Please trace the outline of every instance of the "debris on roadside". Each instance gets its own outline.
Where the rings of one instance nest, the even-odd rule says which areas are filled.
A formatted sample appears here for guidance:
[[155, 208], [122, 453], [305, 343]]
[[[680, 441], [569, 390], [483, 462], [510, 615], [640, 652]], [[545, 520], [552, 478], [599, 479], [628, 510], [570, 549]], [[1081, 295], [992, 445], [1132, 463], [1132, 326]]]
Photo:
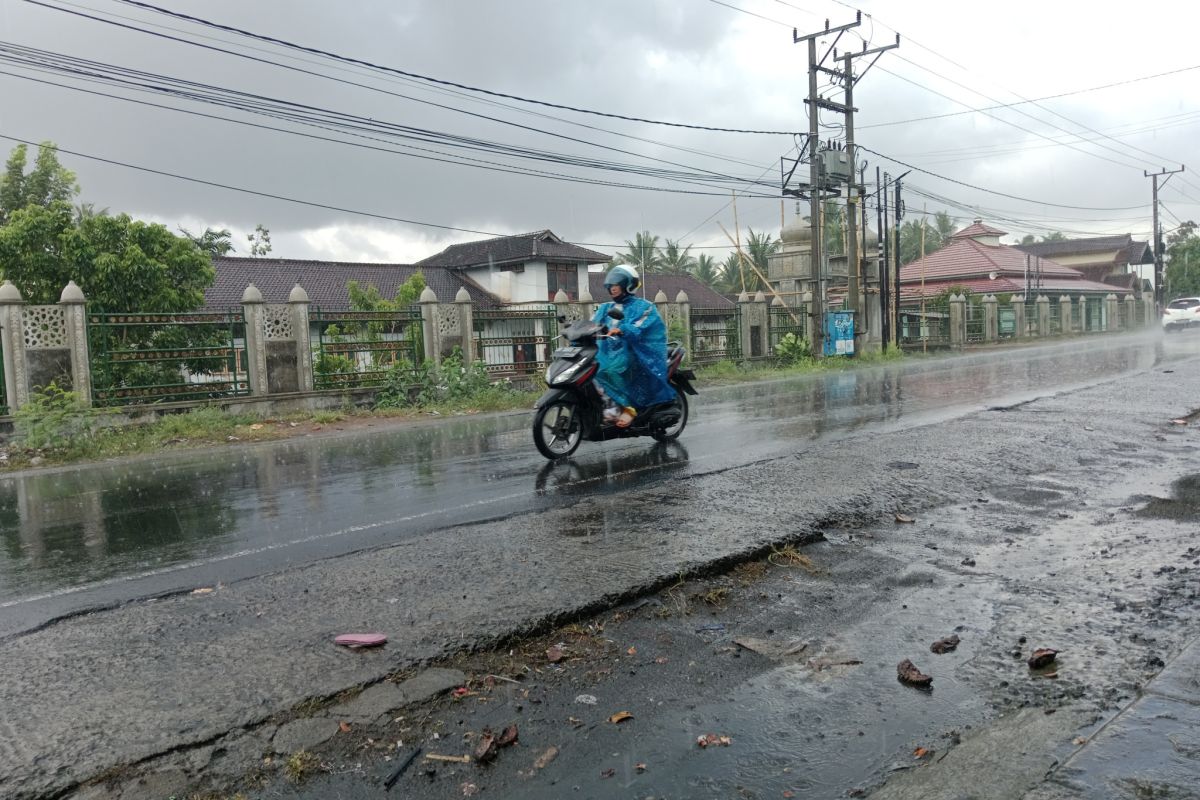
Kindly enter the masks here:
[[746, 650], [757, 653], [766, 657], [776, 659], [798, 655], [808, 648], [808, 643], [800, 641], [787, 643], [752, 637], [739, 637], [732, 640], [734, 644]]
[[897, 666], [897, 677], [900, 682], [916, 687], [929, 687], [932, 682], [932, 676], [923, 673], [908, 659], [904, 659]]
[[547, 660], [551, 663], [559, 663], [564, 657], [564, 651], [560, 645], [554, 645], [546, 650], [546, 654]]
[[939, 655], [954, 651], [960, 643], [960, 637], [956, 634], [949, 636], [934, 642], [930, 647], [931, 652]]
[[1049, 665], [1054, 662], [1059, 651], [1049, 648], [1039, 648], [1034, 650], [1027, 663], [1031, 669], [1041, 669]]
[[606, 779], [611, 778], [615, 776], [616, 772], [615, 768], [607, 768], [601, 772], [600, 776], [602, 779]]
[[608, 721], [613, 724], [617, 724], [633, 718], [633, 714], [628, 711], [621, 711], [611, 715], [608, 719]]
[[639, 762], [635, 764], [635, 771], [640, 774], [645, 772], [648, 766], [643, 762]]
[[388, 775], [383, 784], [385, 791], [391, 789], [416, 758], [421, 752], [421, 748], [417, 747], [410, 752], [407, 756], [403, 758], [394, 770]]
[[916, 519], [914, 517], [904, 514], [900, 512], [895, 512], [895, 522], [900, 523], [915, 523]]
[[554, 746], [550, 746], [533, 762], [533, 771], [538, 771], [543, 769], [551, 763], [557, 756], [559, 752], [558, 748]]
[[976, 567], [976, 560], [973, 558], [967, 557], [960, 562], [962, 566], [972, 567]]
[[387, 635], [380, 633], [352, 633], [348, 634], [342, 634], [335, 637], [334, 642], [337, 645], [346, 647], [352, 649], [356, 649], [381, 646], [387, 642]]
[[730, 746], [732, 742], [731, 737], [723, 735], [710, 734], [701, 735], [697, 737], [697, 745], [701, 748], [707, 748], [713, 746]]
[[700, 626], [695, 629], [697, 633], [710, 632], [723, 632], [726, 628], [723, 623], [712, 623]]
[[467, 764], [471, 763], [471, 755], [454, 756], [430, 753], [423, 756], [427, 760], [432, 761]]
[[575, 697], [575, 702], [581, 704], [595, 706], [598, 701], [594, 695], [586, 694], [580, 694]]

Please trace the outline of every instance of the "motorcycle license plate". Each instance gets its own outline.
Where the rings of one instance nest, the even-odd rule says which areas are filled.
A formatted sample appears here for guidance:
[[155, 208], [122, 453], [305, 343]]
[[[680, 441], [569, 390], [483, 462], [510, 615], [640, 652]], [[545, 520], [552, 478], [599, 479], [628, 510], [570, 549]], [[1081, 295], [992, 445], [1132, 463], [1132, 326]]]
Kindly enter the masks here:
[[563, 347], [556, 350], [553, 355], [556, 358], [569, 358], [577, 355], [581, 352], [581, 348], [577, 346], [570, 346], [566, 347]]

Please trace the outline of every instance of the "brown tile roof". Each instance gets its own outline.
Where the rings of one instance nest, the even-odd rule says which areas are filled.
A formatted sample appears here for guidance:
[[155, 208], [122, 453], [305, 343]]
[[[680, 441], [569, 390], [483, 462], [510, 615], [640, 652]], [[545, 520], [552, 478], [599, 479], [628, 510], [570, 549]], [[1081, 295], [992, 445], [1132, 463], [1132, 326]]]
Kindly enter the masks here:
[[[645, 283], [639, 294], [652, 301], [660, 290], [665, 293], [669, 301], [674, 302], [680, 290], [686, 292], [691, 306], [697, 308], [709, 308], [732, 309], [735, 304], [693, 276], [689, 275], [664, 275], [654, 274], [644, 278]], [[596, 302], [602, 302], [608, 299], [608, 294], [603, 285], [605, 272], [589, 272], [589, 291]]]
[[248, 283], [254, 283], [268, 303], [285, 303], [294, 285], [298, 283], [306, 290], [313, 305], [328, 309], [346, 309], [349, 303], [346, 285], [349, 280], [357, 281], [363, 286], [374, 285], [385, 298], [392, 298], [400, 286], [417, 271], [422, 272], [426, 282], [442, 302], [452, 302], [459, 289], [465, 286], [477, 308], [493, 308], [501, 305], [499, 300], [463, 275], [439, 267], [419, 267], [414, 265], [257, 258], [220, 257], [212, 259], [217, 278], [205, 294], [205, 309], [224, 310], [240, 305], [243, 293]]
[[1007, 232], [993, 227], [986, 224], [977, 219], [973, 224], [962, 230], [955, 233], [950, 237], [951, 239], [968, 238], [982, 235], [995, 236], [1002, 236], [1007, 234]]
[[466, 268], [479, 266], [518, 263], [534, 260], [581, 263], [608, 263], [610, 256], [563, 241], [549, 230], [450, 245], [439, 253], [416, 262], [420, 266], [434, 265], [450, 268]]
[[947, 246], [925, 257], [902, 267], [900, 275], [902, 294], [916, 297], [936, 295], [950, 286], [961, 285], [975, 293], [1020, 293], [1024, 291], [1027, 260], [1031, 277], [1040, 273], [1041, 293], [1046, 295], [1122, 292], [1119, 287], [1086, 279], [1080, 272], [1046, 258], [1028, 255], [1022, 250], [1005, 245], [985, 245], [973, 239], [955, 237]]

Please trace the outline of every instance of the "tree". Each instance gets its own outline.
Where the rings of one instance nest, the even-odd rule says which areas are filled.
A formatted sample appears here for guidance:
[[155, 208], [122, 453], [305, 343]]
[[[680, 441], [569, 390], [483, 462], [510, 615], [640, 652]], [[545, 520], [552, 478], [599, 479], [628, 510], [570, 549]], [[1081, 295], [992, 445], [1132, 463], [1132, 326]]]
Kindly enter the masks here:
[[910, 220], [901, 225], [900, 234], [900, 255], [902, 264], [912, 263], [921, 257], [922, 249], [922, 232], [924, 236], [924, 251], [926, 255], [936, 251], [948, 244], [955, 231], [955, 223], [946, 211], [938, 211], [932, 217], [932, 222], [925, 216]]
[[89, 311], [104, 312], [142, 311], [147, 312], [181, 312], [196, 309], [204, 304], [204, 290], [216, 279], [209, 255], [185, 238], [173, 235], [162, 225], [134, 220], [127, 215], [97, 215], [76, 222], [73, 206], [61, 199], [46, 206], [30, 205], [14, 211], [6, 224], [0, 227], [0, 272], [20, 289], [26, 301], [33, 304], [55, 304], [67, 282], [74, 279], [89, 300]]
[[256, 258], [267, 255], [272, 249], [269, 230], [260, 223], [256, 225], [254, 233], [248, 234], [247, 238], [250, 246], [249, 250], [251, 257]]
[[74, 219], [77, 225], [84, 220], [96, 216], [107, 216], [109, 213], [109, 208], [105, 208], [97, 210], [93, 203], [80, 203], [73, 206]]
[[232, 232], [228, 229], [215, 230], [207, 226], [202, 233], [198, 235], [193, 234], [185, 228], [179, 227], [180, 232], [200, 248], [214, 257], [221, 257], [235, 251], [232, 241]]
[[651, 272], [661, 264], [661, 257], [658, 251], [658, 236], [652, 236], [647, 230], [637, 233], [634, 240], [626, 240], [627, 252], [617, 254], [614, 258], [614, 263], [630, 265], [638, 269], [639, 273], [643, 276]]
[[715, 288], [725, 294], [736, 294], [741, 292], [744, 286], [742, 276], [745, 269], [741, 259], [737, 252], [731, 252], [721, 264], [719, 270], [719, 277]]
[[690, 253], [690, 245], [681, 249], [679, 242], [667, 239], [659, 257], [659, 266], [662, 273], [676, 275], [689, 274], [695, 266], [696, 260]]
[[709, 254], [702, 254], [696, 260], [694, 271], [695, 277], [702, 282], [711, 287], [716, 287], [720, 279], [720, 267]]
[[1168, 235], [1165, 249], [1166, 263], [1164, 275], [1167, 300], [1180, 296], [1200, 296], [1200, 238], [1197, 234], [1197, 224], [1190, 220], [1185, 222], [1174, 232]]
[[1069, 238], [1060, 231], [1054, 231], [1042, 237], [1042, 242], [1054, 242], [1065, 241]]
[[747, 291], [752, 292], [767, 289], [766, 285], [759, 276], [768, 274], [768, 256], [778, 251], [781, 246], [781, 241], [773, 238], [769, 233], [755, 233], [751, 227], [744, 250], [746, 254], [757, 269], [756, 271], [747, 267], [746, 281]]
[[46, 207], [57, 201], [68, 201], [79, 192], [74, 173], [63, 167], [57, 160], [57, 148], [52, 142], [43, 142], [39, 148], [34, 168], [26, 175], [27, 155], [26, 145], [20, 144], [13, 150], [6, 164], [5, 174], [0, 180], [0, 224], [5, 224], [14, 212], [31, 205]]

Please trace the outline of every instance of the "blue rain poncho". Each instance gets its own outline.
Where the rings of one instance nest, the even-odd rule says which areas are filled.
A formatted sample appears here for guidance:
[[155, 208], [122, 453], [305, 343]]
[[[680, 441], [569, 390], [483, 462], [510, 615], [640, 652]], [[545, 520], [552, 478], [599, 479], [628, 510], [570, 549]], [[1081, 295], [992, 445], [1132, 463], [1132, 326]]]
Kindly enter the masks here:
[[643, 410], [653, 405], [673, 401], [677, 393], [667, 380], [667, 349], [666, 328], [653, 303], [628, 293], [619, 304], [625, 316], [620, 322], [606, 316], [615, 301], [602, 303], [592, 321], [622, 330], [620, 336], [598, 339], [598, 359], [600, 368], [596, 379], [610, 399], [619, 406]]

